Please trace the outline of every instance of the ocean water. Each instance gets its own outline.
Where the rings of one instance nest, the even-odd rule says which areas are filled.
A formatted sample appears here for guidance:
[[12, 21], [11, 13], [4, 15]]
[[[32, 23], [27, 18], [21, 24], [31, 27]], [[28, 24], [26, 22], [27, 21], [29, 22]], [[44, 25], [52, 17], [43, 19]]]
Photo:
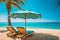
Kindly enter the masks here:
[[[42, 28], [55, 29], [60, 29], [60, 22], [28, 22], [26, 24], [28, 29], [29, 28]], [[24, 27], [25, 25], [25, 23], [23, 22], [13, 22], [11, 23], [13, 27]], [[8, 23], [6, 22], [0, 22], [0, 28], [6, 28]]]

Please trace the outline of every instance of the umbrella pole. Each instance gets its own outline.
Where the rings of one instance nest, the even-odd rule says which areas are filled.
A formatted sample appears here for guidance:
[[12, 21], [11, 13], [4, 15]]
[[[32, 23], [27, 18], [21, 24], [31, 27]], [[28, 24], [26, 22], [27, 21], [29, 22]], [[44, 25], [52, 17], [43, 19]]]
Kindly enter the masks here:
[[25, 18], [25, 30], [26, 28], [26, 16]]

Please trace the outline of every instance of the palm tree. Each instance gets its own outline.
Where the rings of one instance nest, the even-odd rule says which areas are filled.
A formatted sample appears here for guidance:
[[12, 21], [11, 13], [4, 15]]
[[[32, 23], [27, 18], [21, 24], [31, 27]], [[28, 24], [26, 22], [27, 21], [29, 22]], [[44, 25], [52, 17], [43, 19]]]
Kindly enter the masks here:
[[[8, 15], [10, 14], [10, 9], [11, 11], [12, 6], [17, 7], [19, 9], [21, 9], [21, 6], [18, 5], [24, 5], [24, 2], [21, 0], [0, 0], [0, 2], [6, 3], [6, 7], [8, 12]], [[10, 16], [8, 16], [8, 22], [8, 27], [11, 26]]]

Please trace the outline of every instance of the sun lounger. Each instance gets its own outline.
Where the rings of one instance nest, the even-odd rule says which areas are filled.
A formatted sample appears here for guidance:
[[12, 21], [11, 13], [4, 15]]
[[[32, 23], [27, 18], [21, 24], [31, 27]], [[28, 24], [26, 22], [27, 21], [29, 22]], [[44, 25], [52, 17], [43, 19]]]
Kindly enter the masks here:
[[17, 31], [12, 27], [7, 27], [8, 32], [7, 35], [9, 37], [15, 37], [13, 36], [17, 35]]
[[34, 31], [26, 31], [26, 29], [22, 27], [17, 27], [18, 32], [19, 32], [23, 35], [23, 39], [25, 40], [26, 38], [34, 33]]

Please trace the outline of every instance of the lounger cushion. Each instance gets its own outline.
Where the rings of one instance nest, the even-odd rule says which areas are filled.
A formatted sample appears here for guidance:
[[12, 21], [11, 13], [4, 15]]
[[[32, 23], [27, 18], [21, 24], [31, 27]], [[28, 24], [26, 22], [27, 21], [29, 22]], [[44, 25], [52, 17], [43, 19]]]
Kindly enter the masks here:
[[27, 34], [30, 34], [34, 32], [35, 31], [31, 31], [29, 30], [28, 29]]

